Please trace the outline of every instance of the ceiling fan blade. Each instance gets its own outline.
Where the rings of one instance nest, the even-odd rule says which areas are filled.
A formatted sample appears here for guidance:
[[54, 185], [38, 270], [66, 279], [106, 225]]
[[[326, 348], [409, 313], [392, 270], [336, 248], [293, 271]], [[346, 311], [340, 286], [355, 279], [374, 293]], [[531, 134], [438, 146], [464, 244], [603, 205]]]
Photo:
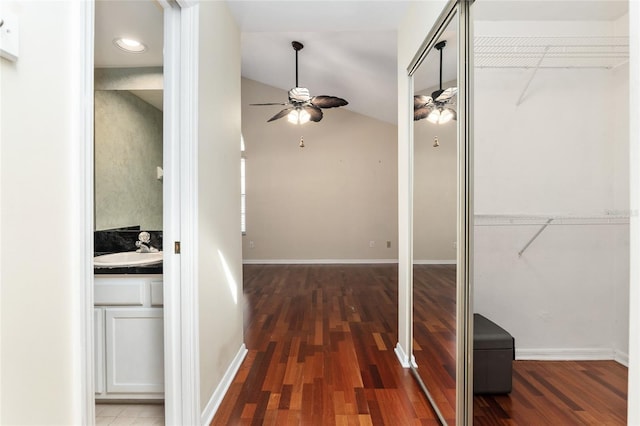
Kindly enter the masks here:
[[285, 116], [294, 108], [285, 108], [269, 119], [269, 120], [266, 121], [269, 122], [276, 120]]
[[425, 95], [415, 95], [414, 98], [414, 109], [427, 105], [432, 104], [433, 100], [431, 96]]
[[433, 108], [426, 106], [420, 108], [414, 109], [414, 121], [417, 121], [425, 118], [432, 112]]
[[323, 117], [323, 113], [320, 108], [317, 107], [313, 105], [308, 105], [302, 108], [310, 114], [310, 121], [317, 122], [319, 122]]
[[320, 95], [322, 96], [315, 96], [310, 99], [310, 101], [315, 107], [324, 108], [330, 108], [344, 106], [349, 103], [345, 100], [339, 97]]
[[277, 105], [282, 106], [289, 105], [289, 103], [284, 103], [281, 102], [277, 103], [260, 103], [248, 104], [251, 106], [264, 106]]
[[458, 88], [456, 87], [450, 87], [443, 91], [435, 100], [439, 102], [443, 102], [453, 97], [453, 96], [457, 94]]

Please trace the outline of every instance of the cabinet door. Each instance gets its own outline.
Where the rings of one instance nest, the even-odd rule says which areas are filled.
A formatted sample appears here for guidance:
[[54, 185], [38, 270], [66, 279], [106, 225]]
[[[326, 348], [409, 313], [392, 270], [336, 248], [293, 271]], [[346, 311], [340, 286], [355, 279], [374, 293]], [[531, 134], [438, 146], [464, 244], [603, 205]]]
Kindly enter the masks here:
[[108, 394], [121, 393], [162, 393], [164, 389], [163, 327], [163, 310], [159, 308], [105, 308], [106, 328], [106, 389]]
[[95, 391], [96, 395], [101, 394], [105, 391], [105, 365], [104, 361], [105, 355], [105, 349], [104, 316], [104, 310], [100, 308], [94, 308], [94, 369]]

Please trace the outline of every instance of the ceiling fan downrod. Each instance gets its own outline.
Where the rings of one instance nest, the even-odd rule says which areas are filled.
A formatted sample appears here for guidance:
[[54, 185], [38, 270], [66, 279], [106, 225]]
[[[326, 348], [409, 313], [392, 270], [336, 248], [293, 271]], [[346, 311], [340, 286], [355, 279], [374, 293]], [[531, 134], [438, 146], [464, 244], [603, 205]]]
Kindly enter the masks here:
[[297, 41], [292, 41], [292, 45], [295, 51], [295, 66], [296, 70], [295, 83], [295, 88], [299, 87], [298, 84], [298, 51], [302, 49], [304, 46], [303, 44]]
[[440, 58], [439, 69], [439, 90], [432, 93], [432, 98], [433, 96], [434, 101], [443, 93], [442, 84], [442, 73], [443, 65], [442, 67], [443, 57], [443, 49], [446, 45], [446, 40], [439, 41], [441, 42], [436, 43], [434, 47], [439, 51]]

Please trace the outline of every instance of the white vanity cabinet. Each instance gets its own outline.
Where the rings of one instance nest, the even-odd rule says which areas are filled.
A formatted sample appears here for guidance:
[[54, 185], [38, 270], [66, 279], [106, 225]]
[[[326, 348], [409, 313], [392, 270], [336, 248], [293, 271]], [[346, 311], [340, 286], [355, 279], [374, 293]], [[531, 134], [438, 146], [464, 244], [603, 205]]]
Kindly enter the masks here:
[[97, 400], [116, 399], [120, 400], [135, 399], [164, 399], [163, 319], [162, 296], [162, 276], [136, 275], [95, 276], [94, 298], [95, 350], [95, 396]]

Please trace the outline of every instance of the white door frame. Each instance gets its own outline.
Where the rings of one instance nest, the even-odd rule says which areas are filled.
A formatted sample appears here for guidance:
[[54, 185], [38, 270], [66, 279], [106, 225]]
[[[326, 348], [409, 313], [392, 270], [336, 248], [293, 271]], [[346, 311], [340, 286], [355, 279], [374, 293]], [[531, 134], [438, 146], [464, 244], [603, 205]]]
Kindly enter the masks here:
[[[164, 9], [164, 106], [163, 177], [164, 328], [165, 400], [165, 425], [200, 424], [199, 365], [198, 361], [197, 246], [196, 234], [197, 218], [197, 170], [194, 166], [197, 158], [197, 110], [198, 28], [199, 8], [197, 2], [192, 0], [158, 0]], [[94, 0], [82, 2], [81, 14], [84, 24], [82, 72], [83, 87], [82, 100], [82, 141], [80, 174], [83, 200], [80, 207], [81, 227], [80, 256], [83, 260], [82, 279], [78, 281], [78, 295], [82, 309], [79, 335], [81, 343], [80, 361], [82, 370], [80, 403], [82, 424], [95, 425], [93, 300], [94, 168], [93, 134], [94, 88], [94, 44], [95, 10]], [[181, 254], [174, 253], [175, 242], [181, 242]]]
[[[165, 96], [164, 101], [165, 120], [164, 159], [164, 213], [163, 236], [165, 255], [164, 267], [165, 347], [165, 425], [193, 425], [200, 423], [200, 399], [198, 326], [197, 261], [197, 154], [198, 98], [197, 94], [198, 60], [199, 7], [197, 1], [180, 0], [176, 3], [165, 0], [159, 0], [165, 8], [165, 56], [164, 79]], [[180, 242], [180, 254], [175, 253], [175, 242]], [[173, 177], [167, 180], [167, 174]]]

